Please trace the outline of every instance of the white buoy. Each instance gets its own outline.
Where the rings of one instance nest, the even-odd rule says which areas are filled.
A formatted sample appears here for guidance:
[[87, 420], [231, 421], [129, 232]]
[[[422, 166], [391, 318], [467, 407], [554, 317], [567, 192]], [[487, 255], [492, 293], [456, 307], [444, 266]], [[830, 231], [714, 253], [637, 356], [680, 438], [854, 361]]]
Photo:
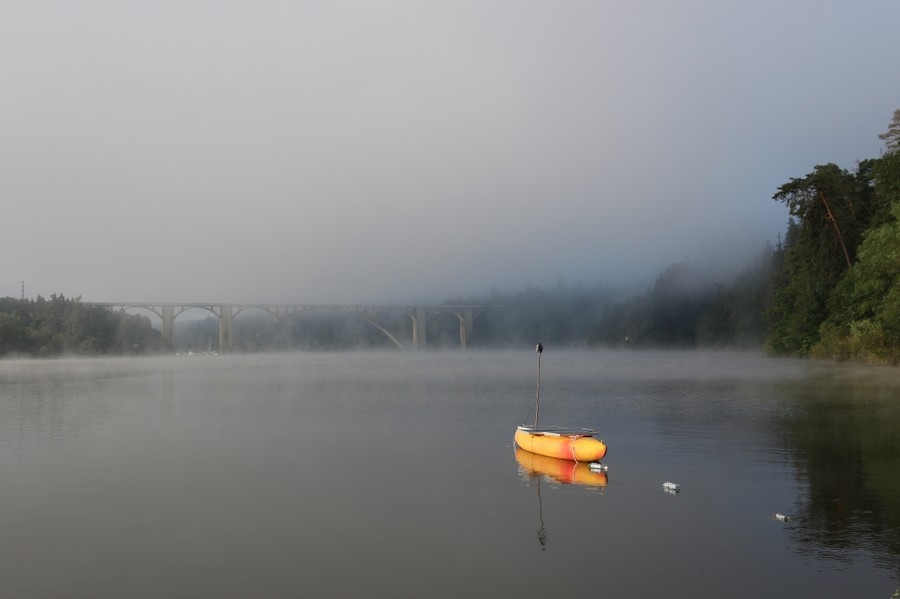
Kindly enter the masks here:
[[589, 468], [593, 471], [598, 472], [604, 472], [608, 471], [608, 466], [597, 462], [593, 462], [589, 464]]
[[680, 485], [676, 483], [667, 481], [662, 484], [663, 488], [666, 492], [674, 494], [680, 492]]
[[791, 520], [790, 516], [780, 513], [776, 513], [775, 515], [775, 519], [779, 521], [786, 522]]

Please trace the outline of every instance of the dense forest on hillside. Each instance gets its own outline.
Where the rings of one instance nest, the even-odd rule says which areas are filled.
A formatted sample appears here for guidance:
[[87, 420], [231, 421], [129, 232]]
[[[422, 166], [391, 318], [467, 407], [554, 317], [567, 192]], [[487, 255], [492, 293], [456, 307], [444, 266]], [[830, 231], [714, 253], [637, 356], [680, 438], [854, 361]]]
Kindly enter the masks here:
[[852, 173], [833, 164], [816, 166], [811, 173], [782, 185], [774, 197], [788, 206], [791, 216], [784, 242], [775, 257], [772, 303], [768, 311], [768, 347], [777, 354], [853, 359], [873, 362], [900, 363], [900, 110], [896, 110], [887, 132], [879, 137], [885, 141], [885, 152], [880, 158], [861, 161]]
[[[451, 298], [446, 305], [485, 305], [476, 316], [468, 346], [485, 348], [529, 345], [538, 340], [552, 345], [636, 347], [724, 347], [763, 348], [779, 355], [809, 356], [900, 364], [900, 110], [896, 110], [887, 132], [880, 136], [886, 147], [881, 157], [861, 161], [853, 172], [828, 163], [779, 187], [773, 199], [786, 205], [790, 215], [785, 235], [776, 247], [762, 247], [755, 263], [729, 280], [718, 280], [700, 261], [681, 261], [668, 266], [644, 292], [630, 295], [605, 284], [569, 286], [561, 282], [552, 288], [531, 287], [518, 292]], [[112, 312], [82, 304], [79, 300], [55, 295], [34, 300], [0, 298], [0, 354], [47, 356], [68, 353], [92, 355], [218, 350], [218, 319], [213, 316], [200, 320], [176, 321], [176, 348], [170, 347], [146, 316]], [[394, 347], [376, 327], [352, 315], [309, 311], [275, 321], [264, 313], [242, 314], [235, 319], [234, 340], [237, 351], [324, 350]], [[459, 320], [449, 312], [434, 312], [427, 318], [426, 333], [428, 348], [453, 347], [459, 345]], [[400, 311], [385, 311], [377, 322], [400, 339], [411, 339], [411, 320]]]
[[673, 264], [660, 274], [653, 285], [643, 293], [622, 299], [620, 293], [604, 286], [593, 287], [560, 285], [550, 290], [532, 288], [516, 294], [489, 298], [501, 309], [487, 311], [478, 317], [471, 344], [478, 346], [519, 345], [537, 340], [554, 345], [640, 347], [761, 347], [765, 336], [764, 312], [770, 293], [770, 269], [773, 251], [769, 248], [762, 251], [758, 263], [726, 282], [717, 281], [700, 261], [686, 261]]

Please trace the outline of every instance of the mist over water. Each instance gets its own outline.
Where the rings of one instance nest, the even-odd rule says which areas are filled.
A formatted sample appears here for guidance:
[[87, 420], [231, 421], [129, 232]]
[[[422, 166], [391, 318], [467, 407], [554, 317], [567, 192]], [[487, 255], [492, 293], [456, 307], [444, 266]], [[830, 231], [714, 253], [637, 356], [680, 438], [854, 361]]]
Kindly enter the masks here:
[[[900, 498], [896, 477], [900, 382], [894, 370], [767, 358], [746, 352], [545, 351], [542, 363], [542, 422], [595, 427], [610, 448], [604, 480], [592, 485], [567, 484], [561, 473], [515, 456], [511, 434], [533, 409], [535, 377], [533, 352], [466, 352], [317, 353], [100, 360], [0, 361], [0, 478], [3, 482], [0, 595], [20, 597], [218, 596], [223, 597], [309, 595], [388, 597], [455, 597], [461, 594], [538, 597], [562, 588], [575, 592], [603, 592], [610, 597], [658, 596], [679, 597], [887, 597], [897, 588]], [[681, 484], [680, 494], [665, 493], [663, 481]]]
[[105, 4], [75, 0], [64, 3], [5, 2], [0, 23], [0, 70], [3, 87], [0, 192], [11, 215], [0, 260], [0, 297], [18, 297], [22, 280], [29, 298], [58, 292], [90, 301], [183, 302], [436, 302], [449, 297], [551, 285], [558, 279], [626, 285], [652, 278], [670, 263], [703, 255], [749, 257], [784, 231], [788, 212], [770, 198], [780, 185], [828, 161], [846, 168], [879, 154], [880, 140], [900, 93], [895, 61], [900, 45], [892, 25], [900, 19], [897, 3], [837, 4], [826, 10], [811, 0], [711, 6], [703, 1], [555, 5], [501, 0], [444, 3], [284, 0]]

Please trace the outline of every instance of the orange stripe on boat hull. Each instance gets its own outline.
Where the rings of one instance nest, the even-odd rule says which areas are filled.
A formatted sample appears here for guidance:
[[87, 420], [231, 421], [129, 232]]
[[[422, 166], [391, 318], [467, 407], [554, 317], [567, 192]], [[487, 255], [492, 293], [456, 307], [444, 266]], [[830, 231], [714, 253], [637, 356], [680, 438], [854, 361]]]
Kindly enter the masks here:
[[607, 454], [607, 447], [602, 441], [588, 436], [560, 436], [532, 433], [522, 430], [517, 430], [515, 434], [515, 442], [520, 448], [533, 453], [554, 458], [584, 462], [600, 461]]

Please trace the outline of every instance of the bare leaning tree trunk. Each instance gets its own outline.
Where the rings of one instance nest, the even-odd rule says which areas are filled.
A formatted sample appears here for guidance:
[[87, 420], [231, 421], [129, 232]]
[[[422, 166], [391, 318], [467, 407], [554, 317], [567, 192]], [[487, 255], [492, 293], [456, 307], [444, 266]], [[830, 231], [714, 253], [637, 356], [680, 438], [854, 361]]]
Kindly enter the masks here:
[[843, 251], [848, 269], [852, 269], [852, 264], [845, 244], [838, 225], [824, 194], [819, 188], [818, 193], [826, 209], [829, 219], [832, 223], [835, 229], [837, 237], [839, 241]]

